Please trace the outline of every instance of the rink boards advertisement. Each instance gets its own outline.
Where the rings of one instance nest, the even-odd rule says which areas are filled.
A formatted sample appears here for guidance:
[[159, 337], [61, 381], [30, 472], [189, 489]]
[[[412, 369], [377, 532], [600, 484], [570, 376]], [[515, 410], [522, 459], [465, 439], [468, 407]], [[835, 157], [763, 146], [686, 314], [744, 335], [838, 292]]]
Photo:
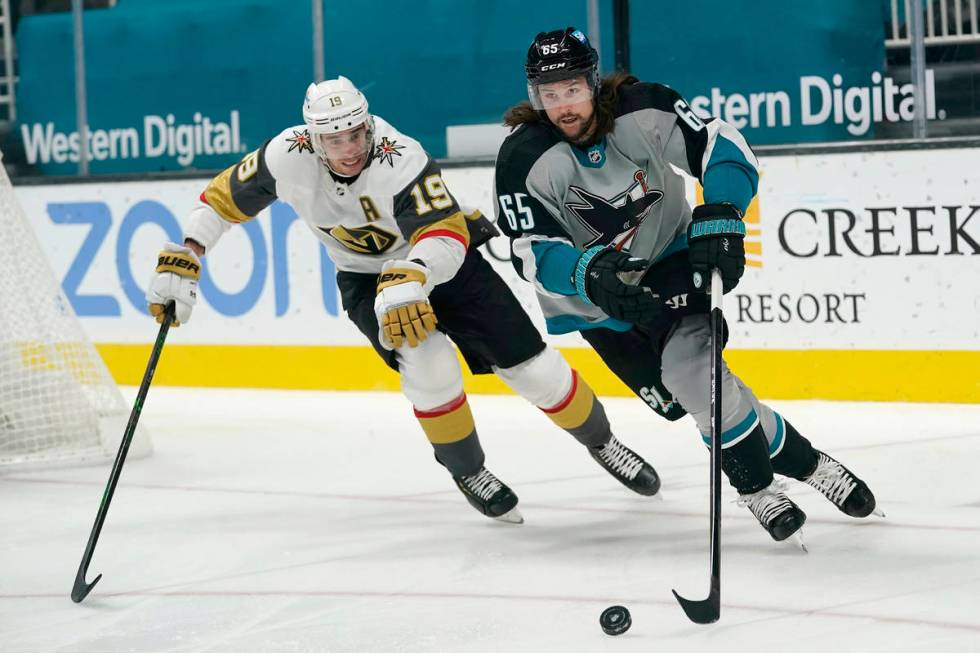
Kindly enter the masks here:
[[[952, 149], [762, 157], [760, 193], [747, 214], [747, 273], [737, 288], [725, 298], [725, 311], [731, 334], [726, 356], [730, 365], [766, 397], [980, 402], [980, 293], [977, 289], [980, 249], [980, 176], [974, 151]], [[205, 262], [197, 305], [189, 323], [171, 331], [157, 378], [159, 384], [352, 389], [398, 389], [397, 376], [386, 369], [341, 309], [333, 263], [290, 206], [278, 201], [254, 220], [228, 232]], [[180, 226], [208, 180], [189, 180], [20, 186], [15, 190], [70, 303], [120, 383], [138, 384], [157, 328], [145, 309], [143, 297], [159, 247], [166, 240], [181, 241]], [[461, 202], [493, 215], [491, 167], [445, 169], [446, 184]], [[576, 334], [552, 339], [601, 394], [629, 394]], [[507, 243], [501, 236], [483, 249], [543, 332], [543, 322], [530, 285], [517, 277], [507, 258]], [[502, 391], [504, 387], [491, 377], [469, 377], [469, 391]]]

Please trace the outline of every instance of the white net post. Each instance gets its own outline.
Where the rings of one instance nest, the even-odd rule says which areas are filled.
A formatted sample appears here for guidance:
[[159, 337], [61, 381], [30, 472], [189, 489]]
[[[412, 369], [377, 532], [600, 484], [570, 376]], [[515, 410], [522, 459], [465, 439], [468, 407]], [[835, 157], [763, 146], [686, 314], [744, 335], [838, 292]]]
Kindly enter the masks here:
[[[0, 158], [0, 472], [100, 460], [115, 456], [130, 412], [99, 354], [82, 329], [16, 197]], [[138, 429], [130, 449], [130, 456], [148, 455], [151, 450], [150, 439], [143, 429]]]

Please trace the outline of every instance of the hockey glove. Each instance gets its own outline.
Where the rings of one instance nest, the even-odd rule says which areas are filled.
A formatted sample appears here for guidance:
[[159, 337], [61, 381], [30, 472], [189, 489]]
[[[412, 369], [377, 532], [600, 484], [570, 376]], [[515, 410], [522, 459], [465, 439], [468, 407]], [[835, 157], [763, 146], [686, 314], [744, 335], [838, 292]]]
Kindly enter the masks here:
[[406, 340], [410, 347], [415, 347], [425, 340], [436, 329], [437, 319], [427, 298], [428, 290], [426, 286], [428, 271], [426, 267], [419, 262], [400, 260], [390, 260], [385, 263], [378, 279], [377, 294], [374, 305], [380, 328], [380, 339], [383, 346], [392, 349], [398, 349]]
[[596, 246], [587, 250], [580, 256], [574, 272], [574, 282], [578, 295], [586, 302], [597, 306], [612, 318], [628, 322], [642, 322], [661, 309], [657, 299], [648, 288], [631, 284], [629, 277], [639, 278], [649, 265], [647, 261], [609, 247]]
[[201, 264], [198, 258], [190, 248], [167, 242], [158, 257], [157, 266], [146, 295], [149, 311], [156, 319], [157, 323], [162, 323], [166, 304], [170, 301], [175, 301], [175, 317], [171, 325], [176, 327], [188, 321], [197, 297], [197, 288], [201, 270]]
[[687, 231], [689, 261], [694, 272], [694, 284], [696, 288], [708, 290], [711, 270], [717, 268], [722, 276], [723, 292], [727, 293], [737, 285], [744, 272], [745, 263], [744, 244], [745, 228], [740, 211], [733, 204], [722, 203], [700, 205], [694, 209]]

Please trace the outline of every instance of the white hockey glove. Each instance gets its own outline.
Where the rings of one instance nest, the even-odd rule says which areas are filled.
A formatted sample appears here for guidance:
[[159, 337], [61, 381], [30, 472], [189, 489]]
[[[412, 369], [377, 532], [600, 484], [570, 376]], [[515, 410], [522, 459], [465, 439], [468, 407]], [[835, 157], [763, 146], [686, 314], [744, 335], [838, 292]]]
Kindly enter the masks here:
[[427, 267], [416, 262], [401, 260], [390, 260], [385, 263], [378, 279], [377, 294], [374, 306], [380, 329], [379, 335], [382, 345], [390, 349], [396, 349], [402, 346], [407, 339], [409, 347], [415, 347], [425, 340], [436, 329], [437, 319], [428, 300]]
[[170, 301], [175, 301], [175, 318], [171, 325], [175, 327], [188, 321], [197, 297], [197, 289], [201, 268], [200, 260], [191, 249], [168, 241], [158, 256], [157, 266], [146, 295], [150, 313], [155, 317], [158, 323], [162, 323], [166, 304]]

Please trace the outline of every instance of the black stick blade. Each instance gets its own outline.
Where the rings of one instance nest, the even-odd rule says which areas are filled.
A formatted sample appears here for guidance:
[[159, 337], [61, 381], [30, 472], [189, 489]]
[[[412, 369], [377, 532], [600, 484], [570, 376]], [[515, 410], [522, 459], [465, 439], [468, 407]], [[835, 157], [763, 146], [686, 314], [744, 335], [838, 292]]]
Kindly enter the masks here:
[[695, 623], [702, 624], [709, 624], [718, 621], [720, 614], [720, 594], [714, 591], [710, 592], [708, 598], [698, 601], [694, 601], [686, 599], [678, 594], [676, 590], [672, 590], [675, 597], [690, 620]]
[[72, 602], [79, 603], [83, 601], [102, 577], [100, 573], [90, 584], [85, 581], [84, 573], [80, 573], [76, 578], [72, 589], [71, 596]]

